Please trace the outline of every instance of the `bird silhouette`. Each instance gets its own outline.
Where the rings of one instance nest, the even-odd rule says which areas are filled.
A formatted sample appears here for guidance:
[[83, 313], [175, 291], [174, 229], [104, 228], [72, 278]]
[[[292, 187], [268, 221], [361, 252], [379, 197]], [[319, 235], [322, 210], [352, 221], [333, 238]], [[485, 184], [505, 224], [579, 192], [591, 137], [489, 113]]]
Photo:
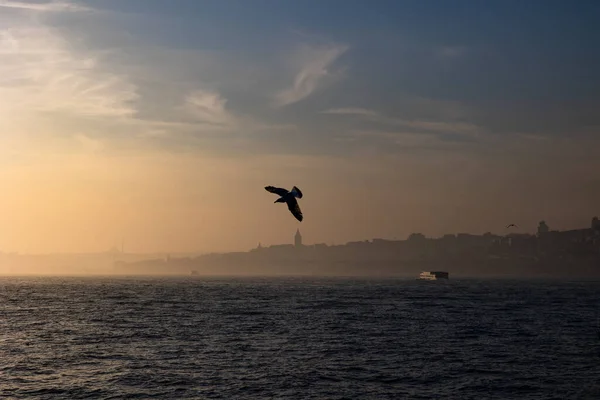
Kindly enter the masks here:
[[273, 186], [266, 186], [265, 189], [269, 192], [276, 194], [280, 196], [274, 203], [286, 203], [289, 210], [295, 218], [299, 221], [303, 221], [303, 215], [301, 210], [296, 199], [302, 198], [303, 195], [300, 189], [294, 186], [291, 191], [282, 188], [278, 188]]
[[510, 224], [505, 227], [508, 228], [513, 227], [517, 228], [519, 227], [515, 224]]

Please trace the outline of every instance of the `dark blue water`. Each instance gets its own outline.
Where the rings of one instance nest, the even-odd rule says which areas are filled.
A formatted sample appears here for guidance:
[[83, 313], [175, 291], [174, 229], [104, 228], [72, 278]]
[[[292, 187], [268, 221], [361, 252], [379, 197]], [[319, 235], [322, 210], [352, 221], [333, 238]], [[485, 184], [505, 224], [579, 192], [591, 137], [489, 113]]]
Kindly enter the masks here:
[[434, 282], [310, 279], [131, 279], [0, 278], [0, 398], [54, 399], [108, 398], [217, 399], [249, 398], [264, 399], [595, 399], [600, 398], [600, 340], [598, 336], [600, 283], [579, 283], [528, 281], [462, 281]]

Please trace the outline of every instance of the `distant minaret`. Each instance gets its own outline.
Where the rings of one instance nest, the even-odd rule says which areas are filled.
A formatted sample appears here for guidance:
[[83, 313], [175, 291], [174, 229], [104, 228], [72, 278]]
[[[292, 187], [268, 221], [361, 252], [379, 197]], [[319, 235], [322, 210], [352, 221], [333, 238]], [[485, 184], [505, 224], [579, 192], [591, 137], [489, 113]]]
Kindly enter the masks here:
[[295, 243], [295, 247], [301, 247], [302, 245], [302, 237], [299, 231], [299, 229], [297, 229], [297, 231], [295, 235], [294, 241]]

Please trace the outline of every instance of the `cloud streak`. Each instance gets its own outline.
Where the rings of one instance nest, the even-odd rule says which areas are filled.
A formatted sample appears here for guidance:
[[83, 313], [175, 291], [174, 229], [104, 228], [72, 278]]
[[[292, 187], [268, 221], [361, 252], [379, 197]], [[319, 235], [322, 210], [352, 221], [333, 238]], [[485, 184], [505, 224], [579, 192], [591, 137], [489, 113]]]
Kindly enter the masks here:
[[0, 0], [0, 7], [33, 11], [44, 12], [70, 12], [93, 11], [90, 8], [74, 3], [63, 1], [52, 1], [41, 3], [33, 3], [21, 1]]
[[185, 102], [186, 108], [193, 117], [197, 123], [209, 125], [214, 127], [229, 128], [234, 126], [236, 121], [233, 115], [226, 110], [226, 106], [227, 100], [218, 93], [214, 91], [198, 89], [194, 91], [187, 96]]
[[346, 115], [354, 115], [361, 116], [369, 118], [378, 118], [379, 114], [372, 110], [361, 108], [336, 108], [330, 109], [321, 112], [325, 114]]
[[413, 129], [437, 133], [448, 133], [459, 134], [472, 137], [479, 136], [482, 132], [482, 128], [474, 124], [454, 121], [439, 121], [412, 119], [389, 117], [373, 110], [362, 108], [336, 108], [323, 111], [322, 114], [328, 114], [346, 116], [352, 116], [361, 118], [377, 124]]
[[308, 97], [316, 91], [325, 78], [332, 76], [334, 74], [328, 70], [337, 59], [348, 50], [348, 46], [342, 45], [336, 45], [325, 47], [305, 47], [301, 50], [298, 58], [300, 66], [291, 86], [281, 91], [275, 95], [275, 106], [282, 107], [296, 103]]
[[467, 50], [468, 49], [464, 46], [443, 46], [437, 50], [437, 54], [442, 57], [451, 58], [455, 58], [460, 57], [466, 54]]
[[3, 61], [0, 65], [0, 104], [6, 109], [34, 111], [57, 112], [87, 116], [109, 116], [116, 117], [133, 115], [135, 111], [132, 102], [138, 98], [135, 87], [125, 77], [104, 71], [99, 65], [99, 55], [93, 52], [75, 51], [67, 40], [56, 30], [46, 26], [37, 25], [0, 30], [0, 51]]

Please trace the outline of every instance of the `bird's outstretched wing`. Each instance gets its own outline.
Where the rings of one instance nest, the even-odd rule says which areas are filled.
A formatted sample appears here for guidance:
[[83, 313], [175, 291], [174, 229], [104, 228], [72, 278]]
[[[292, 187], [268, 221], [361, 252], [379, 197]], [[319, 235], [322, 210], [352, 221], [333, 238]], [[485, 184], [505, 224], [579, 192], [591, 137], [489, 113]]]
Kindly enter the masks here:
[[505, 228], [516, 227], [518, 226], [515, 224], [510, 224]]
[[294, 186], [291, 191], [295, 197], [300, 198], [304, 197], [301, 191], [298, 187]]
[[288, 190], [282, 188], [278, 188], [273, 186], [266, 186], [265, 189], [266, 190], [272, 193], [282, 196], [286, 195], [288, 192]]
[[289, 211], [293, 214], [298, 221], [302, 221], [303, 219], [303, 215], [298, 203], [295, 198], [293, 198], [289, 200], [288, 199], [287, 203]]

